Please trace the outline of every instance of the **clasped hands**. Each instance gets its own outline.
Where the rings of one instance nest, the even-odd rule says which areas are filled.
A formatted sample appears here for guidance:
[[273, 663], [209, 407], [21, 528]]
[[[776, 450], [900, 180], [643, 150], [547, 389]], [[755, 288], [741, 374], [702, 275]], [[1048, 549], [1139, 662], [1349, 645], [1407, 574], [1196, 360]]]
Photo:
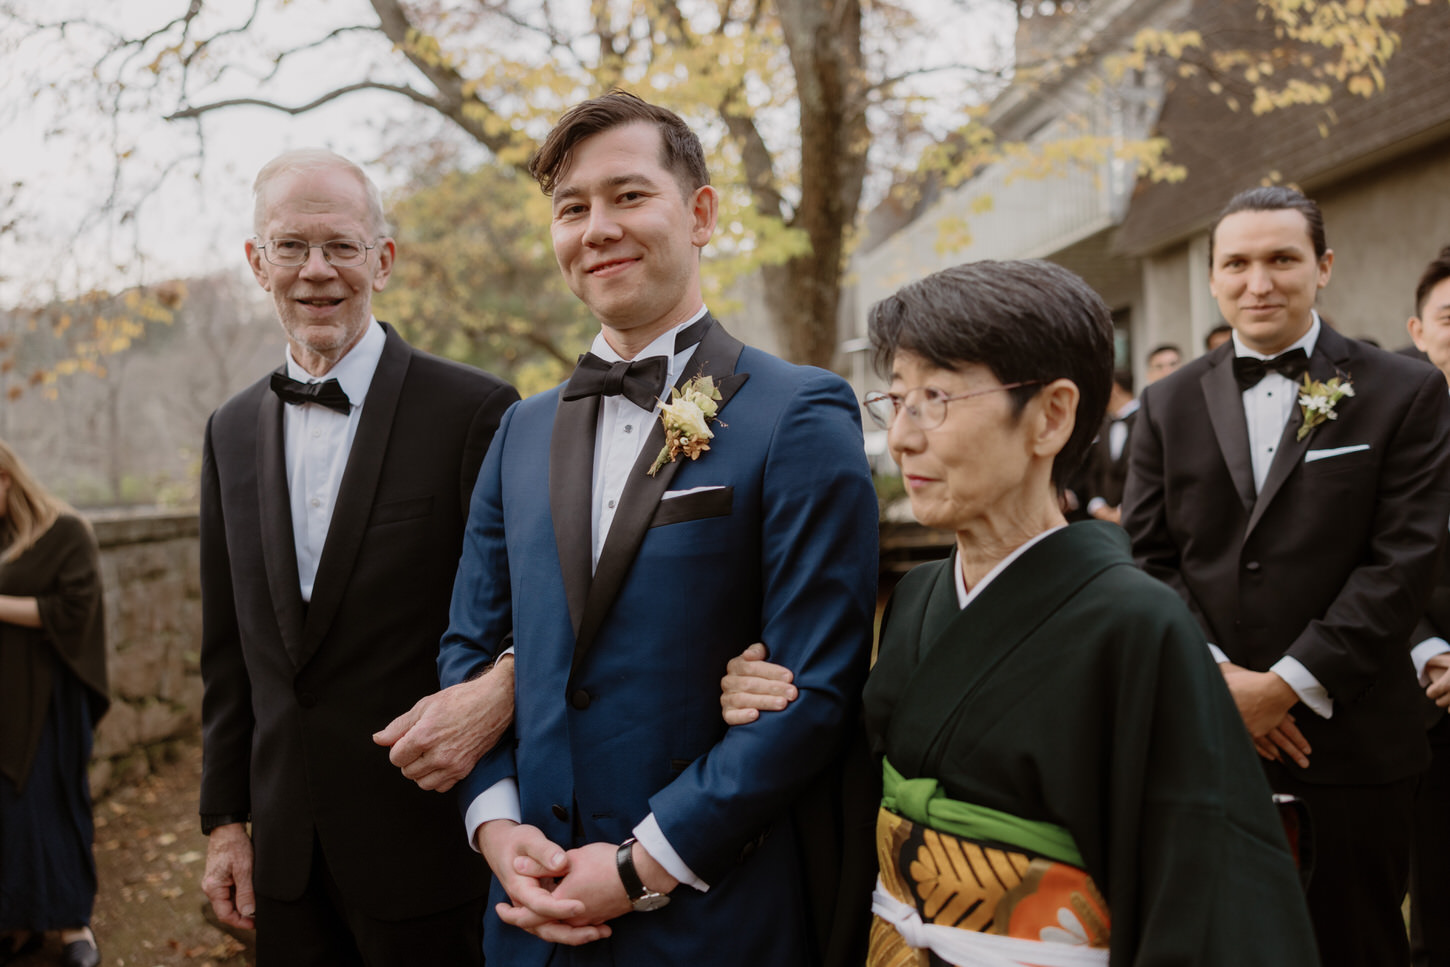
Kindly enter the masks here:
[[[616, 864], [617, 844], [593, 843], [567, 852], [547, 839], [539, 828], [500, 818], [482, 824], [476, 832], [476, 844], [512, 902], [495, 906], [499, 919], [549, 942], [577, 946], [610, 936], [608, 921], [633, 910]], [[643, 883], [654, 892], [669, 893], [679, 883], [637, 843], [632, 846], [636, 868]]]
[[1302, 768], [1309, 765], [1310, 745], [1298, 728], [1289, 709], [1298, 702], [1298, 696], [1284, 680], [1273, 672], [1255, 672], [1230, 662], [1222, 662], [1218, 665], [1258, 753], [1265, 759], [1282, 762], [1286, 756]]

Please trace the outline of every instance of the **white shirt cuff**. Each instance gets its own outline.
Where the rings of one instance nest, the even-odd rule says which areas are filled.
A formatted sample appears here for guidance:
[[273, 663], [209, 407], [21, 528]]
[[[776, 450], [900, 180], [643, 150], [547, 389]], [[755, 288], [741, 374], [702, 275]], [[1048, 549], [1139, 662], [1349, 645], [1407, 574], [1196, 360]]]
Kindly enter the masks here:
[[707, 892], [710, 887], [689, 868], [670, 845], [661, 830], [654, 814], [651, 813], [632, 830], [634, 837], [650, 856], [677, 880], [702, 892]]
[[1091, 514], [1095, 515], [1098, 510], [1108, 508], [1109, 506], [1106, 500], [1101, 497], [1093, 497], [1089, 502], [1087, 506], [1087, 511]]
[[1331, 718], [1333, 713], [1333, 701], [1326, 689], [1303, 664], [1293, 657], [1285, 655], [1268, 670], [1276, 674], [1288, 684], [1302, 702], [1320, 717], [1327, 719]]
[[1450, 652], [1450, 644], [1440, 637], [1432, 637], [1422, 641], [1411, 649], [1411, 656], [1417, 677], [1423, 687], [1430, 684], [1425, 674], [1425, 666], [1429, 659], [1439, 654]]
[[1222, 650], [1210, 641], [1207, 646], [1215, 663], [1220, 664], [1230, 662], [1230, 660]]
[[508, 819], [521, 823], [521, 810], [517, 784], [515, 778], [507, 777], [498, 781], [476, 797], [465, 812], [465, 824], [470, 847], [477, 853], [476, 834], [479, 827], [485, 823], [497, 819]]

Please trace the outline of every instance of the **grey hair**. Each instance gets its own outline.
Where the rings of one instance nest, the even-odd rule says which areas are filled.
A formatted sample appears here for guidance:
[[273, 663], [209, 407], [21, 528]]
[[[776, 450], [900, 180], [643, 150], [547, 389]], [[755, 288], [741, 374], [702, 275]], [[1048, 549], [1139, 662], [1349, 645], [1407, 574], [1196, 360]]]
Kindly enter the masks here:
[[266, 216], [267, 190], [273, 181], [284, 175], [335, 168], [348, 172], [363, 186], [367, 200], [370, 229], [375, 236], [388, 236], [392, 231], [384, 214], [380, 191], [359, 165], [329, 150], [320, 148], [304, 148], [285, 152], [269, 161], [258, 173], [253, 185], [254, 207], [254, 231], [259, 237], [262, 233]]

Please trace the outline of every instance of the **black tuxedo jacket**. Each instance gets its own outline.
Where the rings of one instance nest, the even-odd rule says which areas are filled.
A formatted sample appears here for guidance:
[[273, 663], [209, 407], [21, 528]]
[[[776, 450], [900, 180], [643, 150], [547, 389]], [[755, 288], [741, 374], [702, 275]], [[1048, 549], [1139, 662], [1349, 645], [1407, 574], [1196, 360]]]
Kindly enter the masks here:
[[1418, 695], [1407, 643], [1426, 601], [1450, 516], [1450, 405], [1442, 374], [1425, 364], [1345, 338], [1324, 325], [1310, 360], [1310, 378], [1349, 377], [1356, 395], [1340, 400], [1335, 417], [1296, 439], [1304, 416], [1296, 403], [1261, 491], [1255, 495], [1244, 408], [1232, 370], [1232, 342], [1146, 388], [1134, 432], [1123, 519], [1140, 565], [1178, 590], [1215, 644], [1239, 665], [1262, 672], [1287, 653], [1301, 662], [1326, 688], [1335, 705], [1330, 720], [1296, 704], [1292, 714], [1313, 748], [1304, 780], [1329, 783], [1382, 783], [1412, 775], [1428, 762]]
[[413, 350], [387, 326], [385, 347], [365, 400], [308, 606], [300, 596], [283, 447], [283, 405], [262, 379], [217, 409], [207, 425], [201, 483], [202, 654], [204, 759], [201, 795], [202, 815], [252, 815], [255, 852], [254, 885], [266, 896], [286, 901], [300, 895], [308, 879], [314, 831], [347, 903], [376, 918], [403, 919], [452, 908], [486, 892], [487, 872], [459, 828], [454, 797], [420, 790], [394, 767], [370, 735], [438, 687], [435, 660], [447, 613], [472, 487], [492, 434], [517, 392], [493, 376]]
[[1100, 428], [1100, 432], [1091, 449], [1088, 462], [1091, 485], [1090, 499], [1094, 497], [1101, 498], [1111, 507], [1118, 507], [1122, 502], [1131, 453], [1131, 432], [1139, 411], [1135, 409], [1122, 420], [1130, 434], [1116, 461], [1111, 454], [1110, 430], [1114, 422], [1112, 417], [1105, 419]]

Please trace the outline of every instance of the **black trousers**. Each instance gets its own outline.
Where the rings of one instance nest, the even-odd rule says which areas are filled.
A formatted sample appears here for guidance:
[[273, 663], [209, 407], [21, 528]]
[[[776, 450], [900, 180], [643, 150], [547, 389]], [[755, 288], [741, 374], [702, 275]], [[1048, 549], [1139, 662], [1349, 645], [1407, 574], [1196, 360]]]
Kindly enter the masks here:
[[257, 895], [257, 967], [418, 967], [424, 965], [443, 967], [482, 967], [481, 921], [486, 898], [481, 898], [439, 913], [413, 919], [390, 921], [368, 916], [347, 906], [314, 836], [312, 871], [302, 897], [288, 902]]
[[1430, 768], [1421, 778], [1415, 796], [1414, 841], [1411, 863], [1410, 897], [1411, 901], [1411, 963], [1417, 967], [1450, 967], [1450, 821], [1450, 744], [1450, 715], [1441, 714], [1437, 723], [1428, 732], [1433, 756]]
[[1303, 782], [1277, 763], [1264, 763], [1272, 790], [1301, 797], [1308, 807], [1314, 834], [1314, 868], [1306, 896], [1323, 967], [1359, 967], [1408, 964], [1409, 945], [1401, 908], [1408, 887], [1414, 794], [1419, 776], [1379, 785], [1322, 785]]

